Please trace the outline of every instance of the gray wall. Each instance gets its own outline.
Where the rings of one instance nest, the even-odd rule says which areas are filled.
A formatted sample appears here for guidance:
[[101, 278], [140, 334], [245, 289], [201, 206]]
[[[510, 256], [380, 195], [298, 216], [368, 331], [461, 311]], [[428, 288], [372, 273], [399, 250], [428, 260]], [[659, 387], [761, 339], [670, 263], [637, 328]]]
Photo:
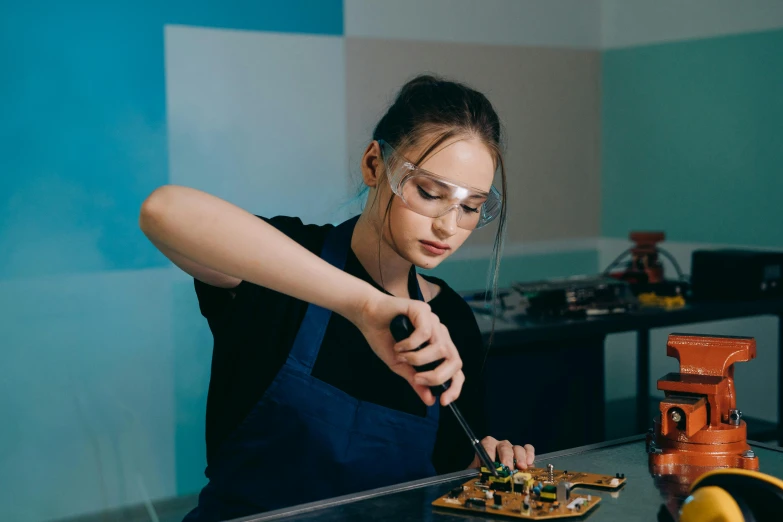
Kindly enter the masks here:
[[[421, 72], [432, 72], [465, 82], [485, 93], [497, 110], [505, 127], [507, 140], [508, 216], [508, 241], [513, 244], [529, 241], [590, 237], [598, 236], [600, 229], [600, 53], [596, 51], [509, 46], [354, 38], [345, 39], [346, 64], [347, 136], [350, 167], [355, 170], [375, 125], [403, 81]], [[493, 240], [494, 229], [479, 230], [469, 240], [471, 245], [489, 245]]]

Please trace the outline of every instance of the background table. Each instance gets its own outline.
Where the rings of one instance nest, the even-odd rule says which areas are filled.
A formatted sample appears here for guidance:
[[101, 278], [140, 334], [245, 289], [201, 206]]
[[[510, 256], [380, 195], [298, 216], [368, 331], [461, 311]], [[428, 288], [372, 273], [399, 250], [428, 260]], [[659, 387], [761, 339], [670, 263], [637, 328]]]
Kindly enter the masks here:
[[[542, 350], [550, 346], [566, 347], [574, 358], [587, 351], [590, 355], [589, 359], [580, 359], [578, 365], [590, 371], [596, 379], [601, 378], [601, 387], [590, 387], [588, 383], [580, 383], [590, 400], [575, 403], [575, 411], [569, 415], [581, 418], [577, 409], [590, 408], [596, 427], [584, 435], [590, 439], [580, 442], [585, 443], [603, 440], [600, 436], [604, 418], [603, 389], [603, 352], [596, 351], [595, 347], [602, 348], [606, 334], [635, 331], [637, 336], [636, 401], [636, 433], [644, 433], [651, 426], [649, 409], [650, 399], [650, 330], [656, 328], [765, 315], [778, 317], [778, 420], [775, 439], [783, 446], [783, 395], [781, 385], [783, 381], [783, 298], [752, 301], [691, 302], [679, 309], [643, 308], [629, 313], [569, 319], [535, 319], [521, 314], [496, 320], [496, 330], [489, 357], [499, 357]], [[491, 319], [484, 314], [475, 313], [486, 343], [489, 337]], [[570, 416], [561, 412], [559, 416]]]

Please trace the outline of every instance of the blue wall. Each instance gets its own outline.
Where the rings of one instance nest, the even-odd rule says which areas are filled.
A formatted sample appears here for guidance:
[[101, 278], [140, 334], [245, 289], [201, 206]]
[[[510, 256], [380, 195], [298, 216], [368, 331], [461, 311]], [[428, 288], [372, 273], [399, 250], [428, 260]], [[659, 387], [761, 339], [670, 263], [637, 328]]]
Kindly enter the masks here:
[[164, 266], [166, 262], [144, 238], [136, 226], [139, 204], [154, 188], [168, 181], [163, 24], [187, 24], [211, 27], [335, 35], [342, 34], [342, 0], [249, 1], [201, 2], [83, 2], [76, 6], [59, 2], [5, 2], [0, 9], [0, 36], [4, 52], [0, 54], [2, 119], [0, 125], [3, 153], [0, 157], [0, 208], [4, 214], [0, 226], [0, 276], [4, 278]]
[[674, 241], [783, 246], [783, 206], [780, 201], [783, 190], [783, 37], [783, 30], [612, 50], [603, 53], [602, 104], [602, 235], [625, 238], [631, 229], [662, 229]]
[[212, 344], [205, 322], [200, 317], [191, 282], [179, 276], [143, 236], [137, 225], [140, 202], [156, 187], [170, 181], [167, 130], [164, 25], [173, 24], [317, 35], [343, 34], [342, 0], [197, 2], [4, 2], [0, 7], [0, 114], [0, 320], [5, 358], [0, 371], [0, 412], [7, 421], [0, 433], [0, 520], [30, 521], [62, 517], [196, 491], [204, 482], [204, 403]]

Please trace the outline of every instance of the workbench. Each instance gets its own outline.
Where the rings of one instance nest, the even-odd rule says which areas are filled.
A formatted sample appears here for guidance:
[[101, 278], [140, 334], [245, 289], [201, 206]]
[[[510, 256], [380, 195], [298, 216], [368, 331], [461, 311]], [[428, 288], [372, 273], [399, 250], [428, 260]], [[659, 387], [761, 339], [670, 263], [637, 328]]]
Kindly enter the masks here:
[[[637, 336], [636, 351], [636, 433], [644, 433], [651, 425], [650, 402], [650, 329], [713, 321], [769, 315], [778, 318], [778, 419], [776, 439], [783, 446], [783, 298], [749, 301], [726, 301], [690, 302], [680, 309], [643, 308], [625, 313], [577, 318], [538, 319], [518, 314], [497, 318], [490, 357], [501, 357], [516, 354], [539, 352], [552, 346], [567, 346], [576, 357], [586, 354], [580, 364], [591, 365], [589, 370], [595, 379], [601, 379], [601, 385], [590, 388], [587, 382], [581, 384], [589, 398], [586, 402], [589, 406], [595, 427], [586, 433], [587, 440], [578, 444], [602, 441], [603, 413], [603, 343], [607, 334], [635, 331]], [[486, 343], [490, 332], [491, 318], [481, 313], [475, 313]], [[495, 426], [493, 433], [508, 431], [499, 426]], [[516, 440], [521, 436], [514, 433], [507, 436]]]
[[[538, 456], [535, 465], [540, 468], [551, 462], [555, 468], [612, 475], [624, 473], [628, 483], [620, 490], [613, 492], [577, 488], [573, 491], [602, 497], [597, 510], [582, 518], [565, 520], [584, 520], [590, 522], [628, 522], [656, 520], [658, 512], [666, 502], [676, 502], [677, 495], [672, 496], [648, 471], [648, 456], [645, 450], [644, 435], [626, 438]], [[279, 510], [236, 520], [246, 522], [274, 520], [301, 521], [309, 520], [350, 522], [371, 520], [388, 521], [438, 521], [492, 520], [497, 521], [517, 519], [447, 510], [430, 506], [434, 500], [477, 474], [474, 469], [450, 474]], [[759, 459], [760, 471], [783, 479], [783, 448], [750, 442]], [[383, 458], [379, 455], [379, 466], [383, 466]]]

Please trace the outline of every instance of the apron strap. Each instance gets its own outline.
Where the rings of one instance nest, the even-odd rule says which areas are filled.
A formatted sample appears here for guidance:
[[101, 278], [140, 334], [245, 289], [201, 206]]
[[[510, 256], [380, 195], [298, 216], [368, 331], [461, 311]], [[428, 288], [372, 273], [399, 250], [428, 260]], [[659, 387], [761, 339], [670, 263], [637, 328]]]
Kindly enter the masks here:
[[[310, 375], [320, 349], [332, 311], [310, 303], [307, 308], [306, 312], [296, 336], [287, 363]], [[353, 231], [359, 215], [346, 221], [328, 232], [321, 253], [321, 258], [340, 269], [344, 269], [347, 256], [350, 246]], [[413, 298], [424, 302], [415, 267], [411, 266], [408, 282], [409, 295]], [[433, 406], [427, 408], [427, 418], [438, 420], [439, 404], [437, 400]]]
[[[305, 372], [309, 375], [312, 369], [319, 351], [332, 311], [310, 303], [298, 331], [287, 361]], [[339, 269], [344, 269], [353, 231], [359, 216], [356, 216], [331, 229], [327, 234], [321, 253], [321, 258]]]
[[[409, 293], [412, 299], [416, 299], [423, 302], [424, 300], [418, 280], [417, 273], [414, 265], [412, 265], [409, 275], [408, 287]], [[440, 400], [439, 396], [436, 396], [436, 401], [432, 406], [428, 406], [426, 416], [427, 418], [436, 422], [437, 423], [439, 419], [439, 410]]]

